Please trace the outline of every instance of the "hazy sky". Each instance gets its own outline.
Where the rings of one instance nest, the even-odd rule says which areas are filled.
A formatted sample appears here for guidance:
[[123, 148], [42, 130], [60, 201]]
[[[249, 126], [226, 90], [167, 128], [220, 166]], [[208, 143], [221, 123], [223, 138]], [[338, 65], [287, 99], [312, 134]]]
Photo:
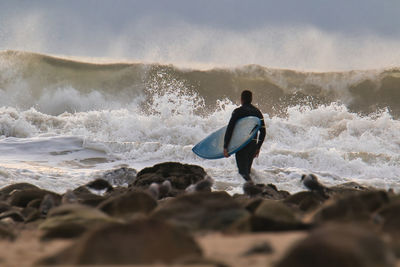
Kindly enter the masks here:
[[0, 50], [12, 49], [82, 57], [97, 57], [132, 60], [158, 61], [170, 63], [213, 65], [227, 65], [258, 64], [274, 67], [325, 70], [400, 66], [400, 0], [394, 0], [205, 0], [34, 0], [0, 0]]

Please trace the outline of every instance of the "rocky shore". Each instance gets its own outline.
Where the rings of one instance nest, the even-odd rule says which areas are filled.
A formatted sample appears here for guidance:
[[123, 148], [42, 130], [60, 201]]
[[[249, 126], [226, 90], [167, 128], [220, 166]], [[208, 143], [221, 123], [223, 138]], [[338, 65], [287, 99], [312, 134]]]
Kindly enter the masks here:
[[213, 181], [201, 167], [171, 162], [166, 162], [138, 171], [127, 168], [116, 169], [93, 181], [61, 195], [26, 183], [13, 184], [0, 189], [0, 266], [77, 266], [81, 265], [170, 266], [272, 266], [280, 267], [341, 266], [357, 267], [382, 266], [400, 266], [400, 196], [391, 191], [385, 191], [350, 183], [328, 188], [320, 184], [316, 176], [306, 174], [301, 179], [309, 190], [293, 194], [281, 190], [272, 184], [243, 184], [243, 194], [233, 195], [212, 190]]

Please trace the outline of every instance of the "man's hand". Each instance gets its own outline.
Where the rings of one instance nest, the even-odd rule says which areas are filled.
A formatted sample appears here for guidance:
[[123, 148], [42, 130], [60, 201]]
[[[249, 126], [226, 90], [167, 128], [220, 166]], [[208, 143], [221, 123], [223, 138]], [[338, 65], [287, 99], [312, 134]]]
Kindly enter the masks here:
[[228, 158], [230, 155], [229, 156], [227, 148], [224, 148], [223, 154], [224, 152], [224, 157]]
[[257, 151], [256, 149], [256, 152], [254, 156], [254, 158], [257, 158], [259, 156], [260, 150], [259, 148]]

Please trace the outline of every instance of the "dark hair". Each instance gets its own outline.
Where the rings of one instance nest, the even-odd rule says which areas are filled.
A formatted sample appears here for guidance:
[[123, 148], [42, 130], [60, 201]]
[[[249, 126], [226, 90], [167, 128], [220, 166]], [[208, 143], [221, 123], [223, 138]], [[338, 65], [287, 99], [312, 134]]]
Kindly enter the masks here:
[[250, 104], [252, 101], [252, 92], [248, 90], [243, 90], [245, 91], [242, 91], [241, 95], [241, 99], [243, 104]]

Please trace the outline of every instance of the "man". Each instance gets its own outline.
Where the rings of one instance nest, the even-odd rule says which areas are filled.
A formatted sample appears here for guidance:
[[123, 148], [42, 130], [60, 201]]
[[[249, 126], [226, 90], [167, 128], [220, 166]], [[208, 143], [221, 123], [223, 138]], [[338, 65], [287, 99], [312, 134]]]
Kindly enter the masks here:
[[252, 181], [250, 176], [250, 172], [254, 157], [258, 157], [258, 156], [266, 134], [265, 125], [264, 121], [263, 116], [260, 110], [251, 104], [252, 100], [252, 92], [247, 90], [246, 90], [241, 93], [241, 106], [233, 111], [233, 112], [226, 131], [224, 141], [224, 156], [229, 157], [227, 148], [231, 139], [234, 127], [237, 121], [242, 118], [249, 116], [255, 116], [261, 119], [260, 133], [257, 141], [257, 134], [255, 139], [251, 140], [249, 144], [236, 153], [236, 161], [239, 173], [246, 181]]

